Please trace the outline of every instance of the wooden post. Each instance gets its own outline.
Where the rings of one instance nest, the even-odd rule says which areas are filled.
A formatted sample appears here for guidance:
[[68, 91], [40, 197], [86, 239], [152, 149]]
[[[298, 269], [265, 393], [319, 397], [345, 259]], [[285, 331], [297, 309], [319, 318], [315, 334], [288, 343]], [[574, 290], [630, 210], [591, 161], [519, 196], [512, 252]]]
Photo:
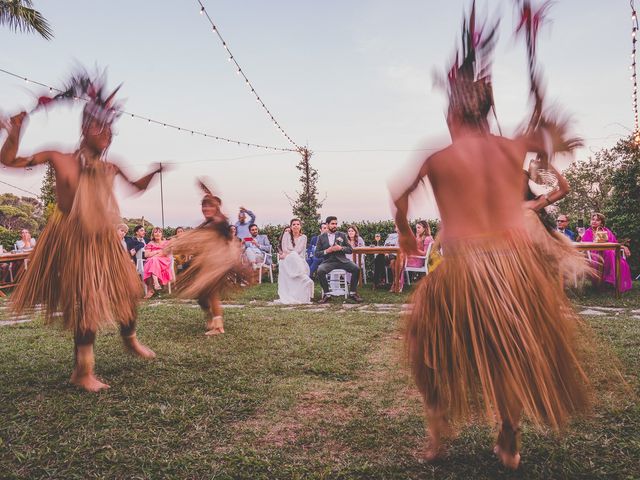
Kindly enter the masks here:
[[160, 161], [160, 173], [159, 171], [160, 177], [160, 185], [161, 205], [161, 215], [162, 227], [164, 231], [165, 225], [164, 212], [163, 191], [163, 179], [162, 164]]
[[621, 245], [617, 245], [615, 251], [615, 282], [616, 298], [620, 297], [621, 291], [621, 277], [620, 270], [621, 256], [622, 252], [621, 249]]

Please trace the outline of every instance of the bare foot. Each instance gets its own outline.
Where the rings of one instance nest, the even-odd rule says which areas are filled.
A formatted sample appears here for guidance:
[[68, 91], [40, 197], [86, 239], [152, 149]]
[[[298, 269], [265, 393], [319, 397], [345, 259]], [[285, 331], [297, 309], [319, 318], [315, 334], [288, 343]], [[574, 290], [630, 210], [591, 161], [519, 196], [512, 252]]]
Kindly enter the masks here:
[[87, 391], [94, 392], [98, 392], [102, 390], [110, 388], [110, 386], [98, 380], [94, 374], [86, 374], [82, 375], [74, 370], [70, 379], [70, 383], [79, 387]]
[[155, 293], [156, 292], [152, 289], [148, 288], [146, 293], [143, 298], [146, 300], [152, 298]]
[[224, 329], [222, 328], [216, 327], [205, 332], [205, 336], [214, 336], [219, 335], [224, 333]]
[[516, 470], [519, 466], [520, 460], [521, 458], [519, 453], [510, 454], [501, 449], [497, 444], [494, 448], [494, 453], [505, 467], [512, 470]]
[[205, 336], [213, 336], [225, 333], [224, 332], [224, 325], [222, 316], [216, 316], [206, 322], [206, 329]]
[[152, 359], [156, 357], [156, 354], [150, 349], [138, 341], [137, 336], [134, 334], [133, 336], [123, 337], [123, 342], [126, 350], [130, 353], [145, 359]]
[[441, 444], [437, 445], [430, 443], [418, 454], [419, 458], [423, 461], [429, 462], [433, 462], [438, 460], [444, 457], [446, 453], [446, 449]]

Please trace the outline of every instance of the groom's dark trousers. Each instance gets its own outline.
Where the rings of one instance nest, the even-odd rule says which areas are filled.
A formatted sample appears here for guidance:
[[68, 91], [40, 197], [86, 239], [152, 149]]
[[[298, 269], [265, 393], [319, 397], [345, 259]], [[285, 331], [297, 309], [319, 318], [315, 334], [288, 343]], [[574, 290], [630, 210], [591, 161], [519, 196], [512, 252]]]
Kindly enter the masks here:
[[359, 278], [359, 267], [354, 263], [346, 258], [345, 254], [352, 254], [352, 249], [347, 240], [346, 234], [339, 232], [335, 232], [335, 238], [334, 243], [342, 247], [342, 250], [325, 254], [325, 250], [332, 246], [329, 241], [329, 233], [323, 233], [318, 237], [315, 253], [315, 258], [321, 258], [322, 262], [317, 269], [317, 276], [325, 293], [329, 291], [329, 286], [327, 278], [327, 274], [336, 269], [342, 269], [351, 274], [350, 292], [356, 292]]

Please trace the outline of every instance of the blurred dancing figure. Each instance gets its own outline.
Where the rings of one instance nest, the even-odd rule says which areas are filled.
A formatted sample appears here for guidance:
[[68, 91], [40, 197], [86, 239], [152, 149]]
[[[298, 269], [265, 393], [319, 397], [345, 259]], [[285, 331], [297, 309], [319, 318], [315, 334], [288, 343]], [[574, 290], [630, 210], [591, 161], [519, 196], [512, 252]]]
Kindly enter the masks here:
[[221, 199], [213, 193], [201, 180], [199, 184], [204, 193], [201, 205], [204, 222], [196, 228], [185, 232], [171, 240], [167, 248], [172, 250], [175, 255], [183, 255], [191, 258], [189, 267], [177, 277], [176, 288], [179, 297], [197, 300], [206, 317], [205, 335], [212, 336], [224, 333], [223, 312], [221, 300], [226, 293], [236, 288], [242, 283], [248, 283], [252, 275], [251, 268], [243, 265], [241, 261], [241, 245], [232, 233], [228, 219], [221, 211]]
[[0, 160], [5, 166], [21, 168], [47, 163], [52, 165], [56, 177], [57, 207], [44, 230], [31, 256], [29, 268], [11, 298], [13, 309], [18, 313], [39, 304], [44, 304], [46, 323], [52, 323], [61, 311], [64, 327], [74, 332], [75, 360], [71, 383], [89, 391], [97, 391], [110, 387], [95, 376], [93, 347], [97, 330], [108, 324], [118, 324], [125, 347], [132, 353], [144, 358], [152, 358], [156, 355], [136, 338], [136, 307], [141, 294], [141, 285], [133, 264], [119, 243], [114, 226], [121, 221], [113, 189], [114, 176], [119, 175], [138, 190], [145, 190], [159, 168], [137, 181], [131, 181], [118, 166], [107, 161], [106, 152], [112, 140], [111, 124], [118, 115], [114, 100], [115, 92], [108, 96], [104, 95], [102, 82], [82, 74], [71, 80], [68, 90], [52, 99], [41, 97], [36, 108], [61, 100], [83, 98], [88, 100], [83, 112], [80, 145], [75, 152], [42, 151], [29, 156], [18, 156], [21, 128], [27, 115], [24, 111], [12, 118], [8, 136], [0, 152]]
[[442, 219], [441, 244], [445, 256], [437, 268], [420, 282], [412, 297], [413, 308], [406, 318], [406, 351], [415, 381], [423, 397], [430, 443], [424, 452], [427, 459], [434, 459], [443, 453], [442, 437], [448, 433], [450, 423], [477, 417], [492, 423], [499, 419], [499, 432], [494, 451], [505, 466], [514, 469], [519, 465], [520, 419], [523, 412], [536, 424], [546, 424], [558, 430], [572, 414], [584, 411], [587, 401], [586, 378], [576, 355], [574, 338], [577, 319], [554, 273], [558, 268], [541, 261], [543, 251], [531, 238], [526, 228], [523, 211], [522, 165], [527, 152], [542, 152], [551, 145], [558, 152], [566, 147], [561, 130], [550, 121], [538, 122], [524, 134], [513, 139], [491, 135], [487, 116], [494, 105], [488, 67], [497, 28], [475, 28], [475, 12], [472, 8], [470, 19], [463, 27], [464, 48], [448, 75], [449, 106], [447, 119], [453, 143], [425, 160], [413, 182], [396, 197], [396, 220], [400, 235], [400, 246], [407, 255], [417, 255], [416, 240], [407, 221], [409, 197], [426, 175], [431, 183]]

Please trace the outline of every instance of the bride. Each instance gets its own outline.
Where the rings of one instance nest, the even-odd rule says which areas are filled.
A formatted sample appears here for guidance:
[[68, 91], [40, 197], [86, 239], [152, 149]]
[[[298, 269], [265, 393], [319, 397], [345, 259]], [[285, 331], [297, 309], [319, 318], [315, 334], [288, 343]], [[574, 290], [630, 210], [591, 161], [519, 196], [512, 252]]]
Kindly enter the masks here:
[[279, 250], [279, 260], [278, 292], [279, 298], [278, 303], [289, 304], [294, 304], [309, 303], [314, 291], [314, 285], [313, 281], [309, 276], [309, 267], [305, 259], [307, 237], [301, 233], [301, 221], [298, 219], [292, 219], [290, 223], [290, 228], [285, 230], [280, 240]]

